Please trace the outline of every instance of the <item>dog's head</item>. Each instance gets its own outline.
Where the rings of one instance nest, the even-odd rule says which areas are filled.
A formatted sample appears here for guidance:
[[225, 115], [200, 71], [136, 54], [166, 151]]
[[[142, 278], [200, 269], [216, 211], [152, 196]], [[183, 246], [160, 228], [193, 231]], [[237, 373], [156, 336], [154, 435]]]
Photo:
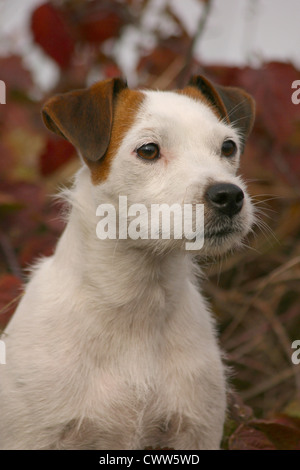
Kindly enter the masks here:
[[[195, 76], [184, 89], [170, 92], [130, 90], [121, 79], [104, 80], [89, 88], [58, 95], [50, 99], [43, 108], [44, 122], [49, 129], [69, 140], [76, 148], [89, 169], [96, 199], [99, 203], [112, 203], [119, 210], [118, 197], [127, 196], [127, 209], [135, 204], [140, 216], [138, 223], [141, 238], [150, 238], [147, 246], [156, 247], [185, 246], [180, 239], [174, 241], [174, 232], [171, 245], [167, 239], [158, 241], [156, 236], [151, 237], [151, 206], [166, 204], [171, 210], [175, 224], [182, 224], [172, 211], [177, 203], [183, 210], [189, 203], [193, 209], [198, 204], [204, 204], [204, 245], [201, 252], [212, 254], [221, 253], [237, 245], [249, 231], [254, 219], [252, 206], [244, 184], [237, 174], [240, 157], [254, 121], [254, 100], [242, 89], [215, 85], [202, 76]], [[201, 230], [203, 238], [203, 229], [194, 224], [190, 228], [190, 235], [183, 231], [183, 240], [192, 239], [191, 234]], [[148, 209], [147, 214], [140, 210], [142, 205]]]

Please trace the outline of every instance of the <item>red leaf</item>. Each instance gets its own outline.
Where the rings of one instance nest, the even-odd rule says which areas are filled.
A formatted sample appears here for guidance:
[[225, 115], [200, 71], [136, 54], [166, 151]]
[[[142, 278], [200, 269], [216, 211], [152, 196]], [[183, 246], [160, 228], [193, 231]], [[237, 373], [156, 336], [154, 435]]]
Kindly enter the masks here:
[[128, 13], [124, 6], [113, 2], [103, 1], [101, 3], [97, 1], [93, 1], [87, 3], [81, 17], [79, 19], [80, 29], [83, 39], [91, 43], [101, 43], [110, 38], [118, 36], [120, 29], [128, 19]]
[[61, 217], [62, 204], [55, 204], [50, 199], [46, 199], [44, 191], [40, 186], [23, 182], [0, 182], [0, 192], [3, 202], [2, 208], [4, 213], [0, 220], [0, 227], [10, 240], [12, 248], [15, 252], [21, 267], [28, 267], [34, 260], [42, 255], [51, 255], [57, 239], [64, 227], [64, 222]]
[[0, 227], [11, 239], [13, 246], [17, 251], [22, 244], [23, 244], [25, 239], [37, 230], [43, 223], [43, 209], [45, 202], [45, 194], [42, 188], [31, 183], [10, 181], [0, 181], [0, 192], [6, 195], [7, 202], [10, 197], [13, 204], [10, 210], [5, 211], [5, 207], [3, 207], [4, 213], [0, 219]]
[[279, 420], [275, 420], [270, 421], [264, 420], [253, 420], [245, 424], [240, 425], [232, 435], [229, 440], [229, 450], [300, 450], [300, 430], [295, 423], [290, 423], [289, 421]]
[[22, 292], [22, 283], [20, 279], [15, 276], [11, 275], [5, 275], [0, 278], [0, 328], [3, 329], [6, 325], [14, 312], [18, 304], [20, 295]]
[[45, 192], [43, 188], [38, 185], [33, 183], [29, 183], [21, 181], [0, 181], [0, 192], [6, 194], [10, 196], [18, 203], [23, 207], [27, 208], [30, 213], [39, 213], [42, 211], [45, 200]]
[[39, 163], [40, 171], [43, 176], [47, 176], [55, 171], [64, 164], [72, 159], [76, 154], [76, 152], [72, 144], [64, 140], [60, 139], [48, 139], [46, 146], [43, 152], [39, 158]]
[[231, 436], [229, 439], [229, 444], [228, 446], [229, 450], [276, 450], [275, 445], [271, 443], [269, 439], [265, 436], [263, 432], [257, 430], [250, 426], [242, 424], [237, 429]]
[[33, 83], [31, 75], [29, 71], [25, 69], [21, 57], [17, 56], [9, 56], [11, 57], [0, 58], [0, 65], [1, 75], [0, 79], [4, 81], [8, 90], [12, 89], [19, 91], [26, 91], [31, 88]]
[[253, 424], [253, 426], [263, 432], [270, 440], [274, 444], [278, 450], [300, 450], [300, 429], [295, 426], [294, 423], [282, 424], [281, 422], [273, 421], [256, 420]]
[[35, 10], [32, 16], [31, 27], [35, 41], [40, 45], [47, 54], [55, 60], [60, 67], [65, 68], [69, 65], [74, 49], [74, 41], [72, 37], [68, 26], [62, 13], [51, 4], [46, 2]]
[[300, 120], [300, 105], [296, 105], [292, 103], [291, 97], [294, 90], [291, 88], [293, 81], [299, 80], [300, 76], [299, 72], [292, 65], [283, 63], [271, 62], [258, 69], [244, 68], [231, 68], [209, 67], [205, 70], [212, 72], [219, 83], [224, 85], [239, 86], [243, 88], [253, 95], [256, 101], [257, 111], [256, 126], [260, 126], [266, 129], [270, 136], [282, 145], [285, 141], [290, 138], [294, 132], [294, 125], [297, 120]]
[[2, 178], [5, 178], [14, 167], [15, 162], [14, 161], [14, 156], [12, 150], [5, 144], [1, 142], [0, 143], [0, 173]]
[[160, 42], [158, 46], [155, 48], [148, 54], [142, 57], [138, 65], [138, 71], [142, 73], [146, 72], [152, 75], [157, 76], [161, 75], [175, 60], [179, 59], [185, 55], [187, 51], [188, 45], [188, 38], [183, 36], [178, 38], [176, 37], [171, 37], [165, 40]]
[[21, 251], [20, 256], [20, 262], [22, 266], [27, 267], [37, 260], [43, 256], [50, 256], [53, 254], [54, 248], [57, 242], [57, 237], [50, 233], [43, 234], [39, 234], [35, 236], [31, 236], [24, 244]]
[[113, 78], [117, 76], [122, 76], [122, 73], [120, 69], [117, 65], [112, 62], [104, 65], [103, 66], [103, 73], [106, 78]]
[[[253, 132], [246, 147], [246, 151], [250, 158], [245, 155], [244, 161], [248, 178], [257, 177], [257, 170], [255, 166], [262, 168], [266, 175], [274, 175], [274, 172], [282, 178], [291, 186], [299, 187], [300, 171], [300, 105], [292, 103], [292, 83], [300, 78], [299, 72], [291, 64], [271, 62], [258, 69], [230, 67], [207, 67], [206, 72], [218, 83], [223, 85], [238, 86], [244, 89], [253, 95], [256, 101], [256, 117]], [[251, 165], [246, 163], [251, 161]]]

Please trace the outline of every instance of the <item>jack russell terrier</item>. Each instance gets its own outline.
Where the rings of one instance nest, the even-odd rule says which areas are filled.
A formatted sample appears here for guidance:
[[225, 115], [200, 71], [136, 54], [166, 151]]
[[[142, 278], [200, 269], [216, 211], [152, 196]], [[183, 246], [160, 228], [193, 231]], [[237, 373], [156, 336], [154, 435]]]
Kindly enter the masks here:
[[[3, 336], [6, 347], [6, 365], [0, 365], [0, 449], [143, 449], [147, 448], [202, 449], [219, 449], [226, 410], [226, 375], [215, 331], [215, 323], [206, 301], [198, 290], [199, 277], [198, 258], [219, 255], [241, 244], [254, 222], [254, 209], [242, 179], [237, 174], [240, 156], [254, 121], [254, 100], [240, 88], [218, 86], [201, 76], [194, 76], [184, 89], [172, 91], [130, 90], [120, 78], [98, 82], [89, 88], [53, 96], [43, 107], [43, 119], [49, 129], [68, 140], [77, 148], [83, 163], [72, 189], [63, 191], [70, 205], [67, 225], [53, 256], [40, 260], [34, 268], [25, 293]], [[98, 204], [110, 204], [118, 209], [118, 196], [126, 196], [129, 205], [203, 205], [204, 211], [203, 247], [197, 250], [187, 250], [185, 242], [192, 237], [119, 237], [98, 237], [96, 233]]]

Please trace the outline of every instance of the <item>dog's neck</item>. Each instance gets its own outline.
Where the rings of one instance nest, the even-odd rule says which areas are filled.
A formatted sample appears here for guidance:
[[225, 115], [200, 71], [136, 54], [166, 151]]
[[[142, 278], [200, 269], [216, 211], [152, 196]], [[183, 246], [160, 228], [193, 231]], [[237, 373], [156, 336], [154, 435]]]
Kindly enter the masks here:
[[72, 207], [66, 229], [57, 246], [55, 262], [60, 264], [62, 270], [69, 269], [69, 275], [75, 274], [78, 289], [87, 292], [93, 305], [117, 312], [125, 309], [133, 317], [137, 314], [142, 321], [141, 312], [145, 312], [145, 317], [153, 319], [162, 315], [167, 316], [186, 295], [188, 284], [195, 281], [195, 270], [193, 260], [184, 252], [171, 252], [164, 254], [156, 254], [140, 248], [135, 247], [126, 240], [99, 240], [96, 235], [96, 225], [98, 221], [96, 215], [96, 207], [94, 203], [90, 180], [87, 180], [86, 171], [79, 172], [75, 187], [67, 197], [71, 199]]

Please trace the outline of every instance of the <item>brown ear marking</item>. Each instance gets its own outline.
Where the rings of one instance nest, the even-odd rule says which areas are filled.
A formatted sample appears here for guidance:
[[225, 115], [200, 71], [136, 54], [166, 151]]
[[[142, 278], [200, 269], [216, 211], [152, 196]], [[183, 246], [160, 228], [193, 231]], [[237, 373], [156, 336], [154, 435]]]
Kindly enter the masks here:
[[42, 110], [42, 114], [45, 125], [52, 131], [70, 141], [79, 151], [82, 156], [86, 161], [95, 162], [99, 161], [105, 154], [109, 146], [112, 128], [113, 116], [114, 102], [117, 96], [123, 89], [127, 88], [127, 84], [119, 78], [115, 78], [99, 82], [87, 89], [77, 90], [57, 95], [49, 99], [44, 106]]
[[247, 93], [243, 89], [218, 85], [214, 84], [204, 77], [199, 75], [200, 76], [193, 76], [190, 81], [188, 87], [196, 87], [206, 99], [217, 111], [220, 117], [230, 123], [239, 130], [244, 140], [246, 140], [252, 129], [255, 116], [255, 100]]
[[111, 164], [125, 136], [133, 125], [145, 97], [145, 95], [140, 90], [132, 90], [127, 88], [120, 93], [116, 101], [115, 105], [113, 123], [111, 131], [111, 136], [107, 151], [104, 158], [99, 161], [86, 161], [91, 171], [92, 183], [97, 184], [103, 182], [109, 175]]

